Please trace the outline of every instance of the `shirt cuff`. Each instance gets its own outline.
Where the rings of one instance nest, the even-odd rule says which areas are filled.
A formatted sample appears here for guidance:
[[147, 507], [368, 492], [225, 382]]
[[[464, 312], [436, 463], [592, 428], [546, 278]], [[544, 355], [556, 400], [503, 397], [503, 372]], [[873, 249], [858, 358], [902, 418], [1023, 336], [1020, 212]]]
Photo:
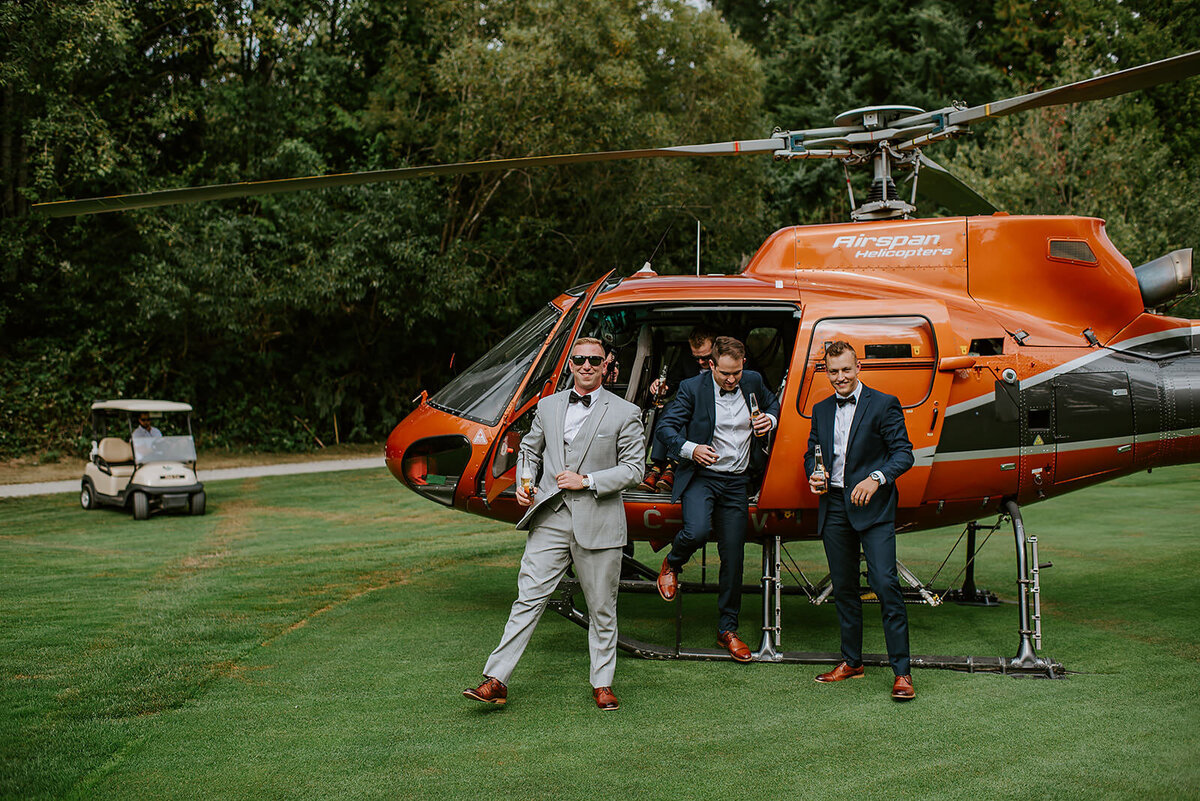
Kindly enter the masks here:
[[695, 449], [698, 447], [698, 444], [687, 440], [680, 449], [680, 454], [684, 459], [692, 460]]
[[584, 489], [595, 490], [595, 479], [589, 474], [583, 476]]

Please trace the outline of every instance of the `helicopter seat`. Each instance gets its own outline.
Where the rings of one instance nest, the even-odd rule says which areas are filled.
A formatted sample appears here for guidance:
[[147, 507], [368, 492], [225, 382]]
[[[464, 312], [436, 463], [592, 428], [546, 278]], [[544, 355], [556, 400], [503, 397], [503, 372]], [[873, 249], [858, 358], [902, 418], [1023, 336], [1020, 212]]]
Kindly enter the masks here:
[[101, 470], [115, 477], [127, 477], [132, 475], [135, 468], [133, 450], [130, 442], [114, 437], [106, 437], [100, 440], [97, 450], [96, 463]]

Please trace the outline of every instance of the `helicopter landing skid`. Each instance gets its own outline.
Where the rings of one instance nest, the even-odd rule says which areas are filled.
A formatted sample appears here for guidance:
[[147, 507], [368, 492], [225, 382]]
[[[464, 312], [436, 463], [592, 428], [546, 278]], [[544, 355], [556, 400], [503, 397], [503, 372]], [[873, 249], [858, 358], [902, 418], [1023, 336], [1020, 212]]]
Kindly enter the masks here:
[[[1005, 506], [1007, 514], [1012, 518], [1017, 550], [1018, 583], [1021, 595], [1019, 606], [1019, 647], [1016, 657], [916, 655], [909, 657], [913, 668], [985, 672], [1028, 677], [1063, 678], [1066, 672], [1061, 664], [1037, 654], [1035, 644], [1040, 647], [1040, 598], [1036, 537], [1026, 537], [1019, 507], [1011, 500]], [[812, 586], [782, 586], [781, 542], [777, 536], [764, 542], [762, 586], [744, 585], [743, 592], [762, 594], [762, 639], [752, 661], [761, 662], [824, 665], [835, 665], [843, 659], [839, 652], [779, 651], [782, 624], [782, 594], [806, 594], [814, 604], [826, 599]], [[618, 634], [618, 647], [635, 656], [647, 659], [678, 659], [704, 661], [732, 661], [731, 655], [724, 648], [685, 648], [682, 644], [682, 597], [690, 592], [714, 592], [716, 586], [703, 582], [682, 582], [673, 604], [675, 611], [675, 642], [673, 647], [651, 644]], [[577, 607], [574, 597], [581, 588], [576, 580], [564, 577], [548, 605], [560, 615], [586, 629], [589, 624], [588, 615]], [[619, 589], [636, 592], [658, 592], [654, 582], [657, 572], [626, 555]], [[936, 606], [942, 599], [955, 600], [953, 591], [935, 592], [931, 603], [929, 589], [917, 590], [920, 584], [910, 575], [904, 577], [912, 588], [905, 601], [922, 601]], [[994, 595], [970, 586], [957, 592], [975, 605], [995, 605]], [[863, 664], [878, 667], [890, 666], [887, 654], [863, 654]]]

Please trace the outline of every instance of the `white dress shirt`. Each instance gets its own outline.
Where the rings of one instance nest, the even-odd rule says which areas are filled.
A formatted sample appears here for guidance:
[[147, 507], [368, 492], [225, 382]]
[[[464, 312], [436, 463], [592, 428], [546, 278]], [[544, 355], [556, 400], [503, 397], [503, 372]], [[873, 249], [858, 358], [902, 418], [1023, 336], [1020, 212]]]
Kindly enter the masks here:
[[[586, 406], [581, 402], [573, 403], [568, 403], [567, 410], [565, 414], [563, 431], [564, 445], [570, 445], [584, 425], [592, 410], [595, 406], [604, 390], [601, 385], [594, 390], [582, 397], [590, 397], [590, 405]], [[574, 387], [569, 391], [574, 392]]]
[[834, 452], [831, 465], [830, 482], [830, 487], [844, 488], [846, 459], [846, 455], [851, 428], [857, 405], [861, 397], [863, 384], [859, 381], [851, 395], [855, 400], [855, 404], [848, 403], [837, 406], [835, 413], [833, 445]]
[[134, 430], [131, 436], [131, 439], [149, 438], [157, 438], [162, 436], [160, 430], [153, 426], [148, 430], [139, 425]]
[[[582, 402], [569, 403], [564, 418], [564, 449], [571, 444], [586, 422], [591, 412], [595, 407], [604, 391], [602, 384], [591, 392], [581, 396], [590, 398], [589, 405], [585, 406]], [[590, 475], [583, 476], [585, 489], [594, 489], [594, 482]], [[575, 392], [573, 386], [570, 391]]]
[[[739, 386], [731, 393], [721, 396], [722, 388], [713, 378], [715, 407], [714, 431], [711, 446], [718, 454], [718, 460], [707, 468], [717, 472], [742, 473], [749, 467], [750, 445], [753, 434], [748, 406]], [[699, 444], [687, 441], [680, 450], [681, 456], [690, 460]], [[766, 415], [774, 427], [776, 423], [774, 416]]]

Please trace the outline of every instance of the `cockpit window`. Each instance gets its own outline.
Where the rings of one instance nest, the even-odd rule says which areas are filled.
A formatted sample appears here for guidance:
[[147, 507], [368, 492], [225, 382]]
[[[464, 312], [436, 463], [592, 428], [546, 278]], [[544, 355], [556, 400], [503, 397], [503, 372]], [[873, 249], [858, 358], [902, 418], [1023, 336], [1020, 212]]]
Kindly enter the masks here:
[[541, 392], [547, 380], [553, 378], [555, 368], [563, 350], [568, 346], [568, 341], [579, 313], [584, 304], [575, 300], [549, 346], [545, 349], [528, 382], [516, 407], [519, 411], [527, 403]]
[[560, 314], [559, 310], [551, 304], [547, 304], [522, 326], [503, 340], [463, 373], [455, 378], [433, 397], [430, 403], [436, 407], [488, 425], [494, 425], [498, 423], [504, 411]]

